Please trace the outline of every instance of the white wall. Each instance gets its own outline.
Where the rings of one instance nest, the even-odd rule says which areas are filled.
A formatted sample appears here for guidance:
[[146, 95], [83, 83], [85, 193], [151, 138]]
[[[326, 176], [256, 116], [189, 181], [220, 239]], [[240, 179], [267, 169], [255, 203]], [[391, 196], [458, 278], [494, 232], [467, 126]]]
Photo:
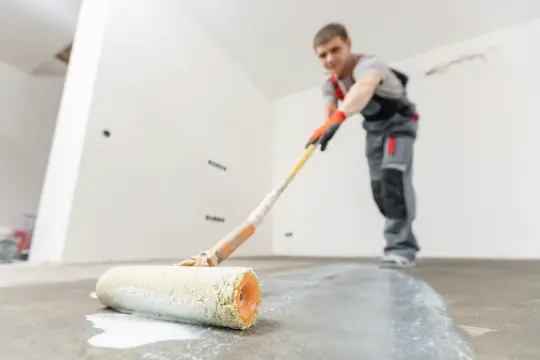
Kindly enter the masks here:
[[[535, 225], [540, 199], [540, 167], [535, 159], [540, 152], [538, 110], [538, 86], [540, 55], [540, 19], [535, 21], [443, 48], [394, 64], [411, 75], [410, 93], [421, 112], [420, 128], [415, 157], [415, 182], [418, 198], [418, 217], [416, 229], [424, 257], [500, 257], [519, 258], [540, 257], [540, 246]], [[326, 153], [317, 152], [276, 206], [273, 219], [275, 253], [280, 255], [380, 256], [383, 246], [382, 221], [371, 197], [367, 166], [364, 154], [364, 133], [361, 127], [361, 117], [350, 119], [333, 140]], [[320, 91], [317, 87], [279, 100], [276, 104], [274, 143], [274, 182], [279, 181], [300, 154], [306, 139], [323, 120]], [[433, 66], [453, 60], [463, 55], [485, 51], [493, 46], [499, 48], [487, 54], [487, 62], [474, 61], [452, 67], [446, 74], [424, 77], [423, 73]], [[293, 238], [283, 236], [285, 232], [294, 232]]]
[[51, 142], [63, 86], [64, 78], [50, 78], [32, 77], [0, 62], [0, 226], [17, 226], [17, 217], [23, 213], [36, 213], [37, 209]]
[[[34, 259], [73, 262], [159, 258], [186, 258], [208, 248], [245, 219], [271, 189], [271, 171], [270, 130], [272, 119], [272, 104], [242, 71], [184, 10], [176, 0], [163, 0], [156, 4], [142, 0], [123, 0], [108, 3], [108, 10], [95, 83], [87, 83], [85, 89], [93, 88], [82, 155], [72, 206], [63, 214], [69, 218], [64, 241], [58, 254], [42, 252]], [[269, 218], [252, 238], [235, 255], [266, 255], [272, 252], [271, 222]], [[62, 222], [48, 216], [54, 212], [54, 206], [43, 206], [42, 230], [39, 247], [43, 250], [55, 240], [48, 228]], [[84, 43], [76, 38], [73, 59], [81, 65]], [[69, 70], [68, 81], [80, 75], [86, 69], [75, 66]], [[228, 167], [226, 173], [208, 165], [209, 158]], [[224, 223], [206, 222], [206, 214], [226, 218]], [[81, 20], [92, 6], [83, 4]], [[80, 23], [78, 32], [88, 31], [89, 27]], [[112, 134], [108, 139], [101, 135], [105, 128]]]

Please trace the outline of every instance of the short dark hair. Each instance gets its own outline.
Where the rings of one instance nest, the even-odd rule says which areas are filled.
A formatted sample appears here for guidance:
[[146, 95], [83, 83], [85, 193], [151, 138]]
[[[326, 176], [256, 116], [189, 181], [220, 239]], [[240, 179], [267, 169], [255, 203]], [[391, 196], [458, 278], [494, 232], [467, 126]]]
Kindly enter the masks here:
[[333, 22], [326, 25], [321, 28], [316, 34], [313, 41], [313, 46], [314, 48], [320, 45], [324, 44], [333, 38], [338, 36], [345, 41], [349, 39], [348, 31], [344, 25], [340, 23]]

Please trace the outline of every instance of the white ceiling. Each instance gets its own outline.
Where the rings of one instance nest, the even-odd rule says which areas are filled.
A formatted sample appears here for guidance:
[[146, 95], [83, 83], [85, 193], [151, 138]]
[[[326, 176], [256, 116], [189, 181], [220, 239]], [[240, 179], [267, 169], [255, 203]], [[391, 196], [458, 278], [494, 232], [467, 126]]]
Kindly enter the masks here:
[[[411, 55], [497, 29], [501, 27], [525, 21], [540, 16], [540, 0], [380, 0], [374, 1], [356, 0], [179, 0], [260, 86], [269, 96], [283, 96], [319, 84], [324, 73], [312, 49], [312, 37], [319, 27], [330, 21], [341, 21], [348, 27], [353, 38], [353, 44], [356, 51], [374, 53], [389, 61], [400, 60]], [[63, 73], [57, 63], [51, 63], [55, 54], [72, 41], [82, 0], [0, 0], [0, 61], [10, 64], [25, 72], [40, 73]]]
[[356, 51], [374, 53], [389, 61], [400, 60], [416, 53], [423, 52], [438, 46], [455, 42], [508, 25], [525, 21], [540, 16], [540, 0], [378, 0], [374, 1], [360, 0], [180, 0], [194, 17], [208, 29], [216, 40], [221, 43], [263, 89], [271, 96], [281, 96], [318, 85], [324, 74], [312, 49], [312, 38], [319, 27], [330, 21], [341, 21], [348, 27], [353, 39], [353, 45]]
[[0, 0], [0, 22], [1, 26], [0, 37], [0, 61], [11, 65], [24, 72], [42, 71], [42, 65], [49, 62], [61, 50], [73, 40], [79, 12], [82, 0]]

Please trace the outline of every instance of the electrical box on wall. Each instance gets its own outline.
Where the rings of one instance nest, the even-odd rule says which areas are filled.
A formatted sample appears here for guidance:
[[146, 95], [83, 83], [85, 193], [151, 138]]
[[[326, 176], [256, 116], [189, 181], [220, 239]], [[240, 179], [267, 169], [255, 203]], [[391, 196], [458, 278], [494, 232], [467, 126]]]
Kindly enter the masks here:
[[214, 216], [208, 215], [206, 215], [206, 219], [207, 221], [220, 222], [225, 222], [225, 219], [221, 217]]
[[227, 171], [227, 168], [223, 165], [216, 162], [212, 160], [208, 160], [208, 163], [209, 165], [214, 167], [223, 171]]

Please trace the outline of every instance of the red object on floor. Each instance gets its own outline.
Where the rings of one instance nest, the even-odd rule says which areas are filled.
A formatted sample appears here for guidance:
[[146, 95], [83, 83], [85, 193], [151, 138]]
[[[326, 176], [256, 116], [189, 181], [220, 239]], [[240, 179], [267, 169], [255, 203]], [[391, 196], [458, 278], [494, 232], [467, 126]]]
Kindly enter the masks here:
[[17, 238], [19, 246], [18, 251], [19, 254], [25, 250], [29, 250], [31, 241], [32, 234], [30, 231], [22, 230], [15, 230], [13, 234], [14, 237]]

